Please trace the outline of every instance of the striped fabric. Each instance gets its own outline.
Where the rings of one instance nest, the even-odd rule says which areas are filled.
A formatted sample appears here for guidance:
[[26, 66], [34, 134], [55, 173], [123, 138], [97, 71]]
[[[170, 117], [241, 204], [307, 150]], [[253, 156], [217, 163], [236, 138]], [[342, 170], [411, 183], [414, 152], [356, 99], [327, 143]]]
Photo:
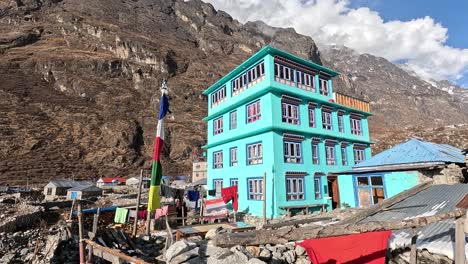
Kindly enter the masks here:
[[203, 212], [204, 220], [220, 218], [225, 217], [228, 215], [228, 211], [226, 205], [223, 200], [223, 198], [217, 198], [219, 199], [205, 200], [204, 202], [205, 204]]
[[164, 81], [161, 90], [162, 94], [160, 102], [160, 109], [154, 148], [152, 165], [151, 180], [150, 188], [148, 198], [148, 206], [147, 210], [150, 212], [160, 207], [160, 196], [159, 191], [161, 182], [162, 174], [162, 166], [160, 160], [160, 155], [163, 148], [164, 142], [164, 119], [169, 111], [169, 104], [167, 96], [166, 97], [167, 90], [165, 81]]

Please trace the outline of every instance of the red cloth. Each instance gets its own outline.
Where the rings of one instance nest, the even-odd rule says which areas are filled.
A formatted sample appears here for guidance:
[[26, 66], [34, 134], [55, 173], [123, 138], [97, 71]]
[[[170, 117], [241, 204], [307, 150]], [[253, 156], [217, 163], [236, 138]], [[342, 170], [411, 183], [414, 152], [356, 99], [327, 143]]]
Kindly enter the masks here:
[[235, 185], [230, 187], [224, 188], [221, 189], [221, 193], [224, 203], [227, 203], [232, 200], [232, 206], [235, 211], [239, 210], [238, 209], [238, 200], [237, 185]]
[[147, 215], [147, 211], [145, 210], [141, 210], [139, 211], [138, 212], [138, 219], [146, 219]]
[[342, 263], [349, 264], [384, 264], [385, 262], [386, 251], [388, 240], [392, 233], [391, 231], [382, 231], [378, 232], [374, 232], [351, 235], [313, 239], [307, 240], [296, 244], [305, 248], [309, 257], [311, 262], [315, 264], [338, 264]]

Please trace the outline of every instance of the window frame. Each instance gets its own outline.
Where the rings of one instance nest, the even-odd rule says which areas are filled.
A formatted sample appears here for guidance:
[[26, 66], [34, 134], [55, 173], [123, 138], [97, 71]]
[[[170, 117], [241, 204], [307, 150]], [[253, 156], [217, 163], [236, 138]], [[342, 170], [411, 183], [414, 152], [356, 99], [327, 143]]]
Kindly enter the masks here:
[[322, 95], [326, 96], [330, 96], [329, 85], [329, 80], [324, 79], [319, 77], [319, 94]]
[[[263, 178], [259, 177], [256, 177], [252, 178], [247, 178], [247, 200], [250, 200], [263, 201], [264, 197], [264, 192], [263, 187], [264, 183], [263, 182]], [[251, 192], [251, 183], [254, 183], [254, 185]], [[256, 191], [255, 189], [256, 187]], [[261, 193], [260, 191], [261, 189]]]
[[[260, 100], [258, 100], [256, 101], [246, 105], [246, 122], [247, 124], [252, 123], [261, 119], [261, 105]], [[251, 116], [249, 116], [250, 113], [249, 108], [251, 107], [253, 108], [253, 112]]]
[[[230, 167], [234, 167], [238, 166], [238, 148], [236, 147], [231, 147], [230, 150]], [[233, 152], [235, 149], [235, 160], [233, 160]], [[235, 166], [234, 164], [235, 162]]]
[[309, 115], [309, 127], [311, 127], [315, 128], [316, 126], [316, 111], [315, 107], [309, 107], [308, 111]]
[[[322, 181], [321, 176], [314, 176], [314, 196], [315, 200], [319, 200], [323, 199], [322, 187], [321, 183]], [[318, 184], [317, 182], [318, 180]]]
[[346, 146], [342, 146], [340, 147], [341, 151], [341, 161], [343, 166], [348, 166], [349, 163], [348, 160], [347, 147]]
[[[262, 142], [257, 142], [253, 143], [250, 143], [246, 145], [246, 165], [256, 165], [263, 164], [263, 147]], [[256, 149], [253, 149], [251, 152], [251, 147], [253, 147], [256, 146]], [[256, 154], [256, 156], [251, 156], [251, 154]]]
[[345, 132], [344, 123], [344, 117], [342, 113], [338, 112], [337, 116], [338, 126], [338, 130], [340, 133], [344, 133]]
[[237, 110], [236, 110], [229, 112], [229, 116], [230, 124], [229, 123], [230, 130], [236, 129], [237, 127]]
[[[223, 152], [224, 151], [221, 150], [213, 152], [213, 169], [219, 169], [223, 168]], [[220, 154], [220, 161], [216, 158], [217, 154]]]
[[[303, 163], [302, 152], [302, 142], [290, 140], [283, 140], [283, 157], [284, 163], [288, 163], [299, 164]], [[294, 148], [294, 155], [290, 154], [291, 147], [289, 146], [294, 145], [293, 150]], [[293, 160], [291, 159], [296, 159], [296, 162], [291, 161], [287, 161], [288, 159]]]
[[[287, 176], [285, 180], [286, 196], [286, 200], [288, 201], [292, 201], [305, 200], [305, 181], [304, 177], [297, 177]], [[293, 186], [295, 187], [295, 191], [293, 191]], [[289, 186], [289, 191], [288, 189]]]
[[362, 118], [350, 117], [351, 134], [361, 136], [363, 135], [362, 124]]
[[[326, 160], [326, 165], [336, 165], [336, 147], [335, 145], [327, 144], [325, 146], [325, 150], [326, 156], [325, 154]], [[333, 157], [329, 157], [329, 154], [332, 154]], [[330, 149], [334, 150], [331, 152], [329, 152]]]
[[[223, 179], [219, 178], [215, 179], [213, 179], [213, 186], [215, 190], [215, 197], [221, 197], [221, 190], [223, 187]], [[220, 183], [219, 193], [218, 191], [216, 182], [220, 182], [221, 184]]]
[[224, 86], [220, 88], [211, 94], [211, 108], [212, 108], [220, 104], [225, 101], [226, 97], [226, 87], [224, 84]]
[[[365, 148], [358, 148], [354, 147], [353, 149], [354, 163], [355, 165], [366, 160], [366, 157]], [[358, 153], [362, 153], [362, 157], [361, 158], [363, 159], [357, 159], [361, 155], [357, 155]]]
[[[233, 185], [238, 186], [238, 178], [230, 178], [230, 186], [235, 186]], [[234, 181], [236, 184], [233, 184]]]
[[[387, 194], [384, 176], [385, 175], [381, 174], [376, 173], [378, 174], [357, 175], [354, 176], [354, 180], [353, 183], [355, 186], [355, 197], [357, 206], [362, 208], [361, 205], [359, 198], [359, 189], [367, 189], [370, 196], [370, 200], [371, 204], [369, 206], [375, 205], [376, 204], [374, 200], [373, 189], [382, 189], [383, 191], [383, 196], [384, 194], [383, 200], [387, 198]], [[382, 182], [382, 185], [373, 185], [372, 182], [372, 177], [380, 177]], [[359, 185], [359, 178], [366, 178], [367, 180], [367, 185]]]
[[[312, 156], [312, 164], [314, 165], [318, 165], [320, 164], [320, 160], [319, 143], [317, 142], [312, 142], [311, 146]], [[316, 147], [316, 157], [314, 157], [314, 147]]]
[[[322, 128], [328, 130], [332, 131], [333, 129], [333, 116], [332, 111], [326, 110], [322, 108]], [[327, 121], [327, 116], [329, 116], [329, 122], [324, 122]]]
[[213, 119], [213, 135], [218, 135], [223, 133], [224, 132], [223, 127], [224, 123], [223, 120], [223, 116]]
[[[298, 104], [295, 104], [286, 102], [282, 102], [281, 104], [282, 114], [282, 122], [297, 125], [301, 124], [300, 123], [300, 108]], [[295, 112], [296, 116], [294, 116], [294, 109], [296, 110]]]

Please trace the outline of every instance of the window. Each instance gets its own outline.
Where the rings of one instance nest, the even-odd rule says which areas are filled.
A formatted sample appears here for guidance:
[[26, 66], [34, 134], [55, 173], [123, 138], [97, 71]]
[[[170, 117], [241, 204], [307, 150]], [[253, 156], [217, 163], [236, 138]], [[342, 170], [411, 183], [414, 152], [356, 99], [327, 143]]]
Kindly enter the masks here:
[[218, 151], [213, 153], [213, 168], [215, 169], [219, 168], [223, 168], [223, 155], [222, 151]]
[[299, 124], [299, 106], [297, 105], [285, 103], [282, 103], [282, 122], [284, 122], [294, 124]]
[[223, 117], [221, 117], [213, 120], [214, 128], [213, 132], [214, 134], [215, 135], [223, 133]]
[[284, 162], [289, 163], [300, 163], [302, 162], [301, 153], [301, 144], [300, 142], [296, 142], [284, 141]]
[[315, 115], [315, 108], [313, 108], [309, 107], [309, 127], [314, 127], [316, 126]]
[[328, 130], [332, 130], [332, 113], [327, 109], [322, 109], [322, 124], [323, 128]]
[[211, 107], [217, 106], [218, 105], [224, 101], [226, 97], [226, 87], [224, 86], [218, 90], [217, 91], [212, 93], [211, 97], [212, 101], [211, 103]]
[[233, 96], [238, 94], [240, 91], [245, 89], [247, 85], [247, 73], [244, 73], [232, 81], [232, 94]]
[[314, 185], [315, 199], [317, 200], [322, 199], [321, 186], [321, 178], [319, 176], [315, 176], [314, 179]]
[[262, 164], [262, 144], [260, 143], [254, 143], [256, 144], [251, 144], [247, 145], [247, 164], [250, 165], [258, 164]]
[[313, 164], [319, 164], [319, 154], [318, 143], [313, 142], [312, 145], [312, 158]]
[[344, 133], [344, 127], [343, 114], [340, 112], [338, 112], [338, 128], [339, 132]]
[[261, 62], [255, 66], [247, 72], [248, 77], [249, 85], [252, 85], [256, 83], [256, 80], [263, 76], [264, 76], [264, 62]]
[[357, 164], [365, 160], [365, 152], [363, 148], [354, 148], [354, 160], [355, 164]]
[[326, 164], [329, 165], [336, 165], [335, 152], [335, 146], [327, 145], [325, 146], [326, 150]]
[[237, 147], [235, 147], [230, 149], [230, 166], [232, 166], [233, 167], [238, 165], [238, 154]]
[[350, 119], [351, 127], [351, 133], [357, 135], [362, 135], [362, 120], [359, 118], [355, 118], [351, 117]]
[[301, 177], [286, 177], [286, 186], [287, 200], [303, 200], [304, 198], [304, 179]]
[[298, 87], [305, 90], [314, 91], [314, 79], [312, 75], [306, 73], [299, 70], [297, 70], [297, 81]]
[[238, 179], [236, 178], [232, 179], [230, 179], [230, 186], [238, 186]]
[[356, 181], [359, 205], [359, 207], [366, 207], [380, 202], [385, 199], [385, 195], [382, 176], [376, 175], [372, 175], [368, 176], [360, 176], [356, 177]]
[[346, 146], [341, 146], [341, 152], [342, 164], [343, 166], [347, 166], [348, 165], [347, 152]]
[[248, 199], [251, 200], [263, 200], [263, 179], [248, 179]]
[[52, 188], [47, 188], [47, 195], [52, 195]]
[[261, 118], [260, 105], [260, 101], [257, 101], [253, 103], [248, 105], [247, 106], [247, 123], [251, 123], [260, 119]]
[[216, 191], [215, 196], [217, 197], [221, 197], [221, 190], [223, 187], [223, 180], [221, 179], [215, 179], [214, 181], [213, 179], [213, 184]]
[[233, 130], [231, 129], [236, 129], [237, 127], [237, 111], [234, 111], [230, 112], [230, 129]]
[[244, 73], [235, 79], [231, 82], [232, 86], [232, 95], [234, 96], [244, 90], [248, 87], [252, 86], [255, 84], [265, 75], [264, 62], [261, 62]]
[[328, 80], [323, 79], [319, 78], [319, 87], [320, 91], [319, 91], [321, 95], [329, 96], [329, 93]]
[[294, 83], [294, 71], [292, 68], [282, 65], [278, 63], [275, 63], [275, 80], [284, 83], [291, 85]]

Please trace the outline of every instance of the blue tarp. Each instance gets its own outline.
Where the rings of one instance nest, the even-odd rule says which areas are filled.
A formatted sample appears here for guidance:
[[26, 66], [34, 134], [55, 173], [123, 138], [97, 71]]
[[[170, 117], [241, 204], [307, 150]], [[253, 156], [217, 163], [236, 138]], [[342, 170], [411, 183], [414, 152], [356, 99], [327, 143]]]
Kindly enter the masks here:
[[[119, 207], [117, 206], [108, 206], [110, 207], [106, 207], [100, 208], [100, 212], [116, 211], [115, 210]], [[87, 209], [83, 209], [82, 212], [83, 214], [90, 213], [97, 213], [98, 208], [89, 208]], [[77, 211], [73, 211], [73, 215], [77, 215], [78, 212]]]

